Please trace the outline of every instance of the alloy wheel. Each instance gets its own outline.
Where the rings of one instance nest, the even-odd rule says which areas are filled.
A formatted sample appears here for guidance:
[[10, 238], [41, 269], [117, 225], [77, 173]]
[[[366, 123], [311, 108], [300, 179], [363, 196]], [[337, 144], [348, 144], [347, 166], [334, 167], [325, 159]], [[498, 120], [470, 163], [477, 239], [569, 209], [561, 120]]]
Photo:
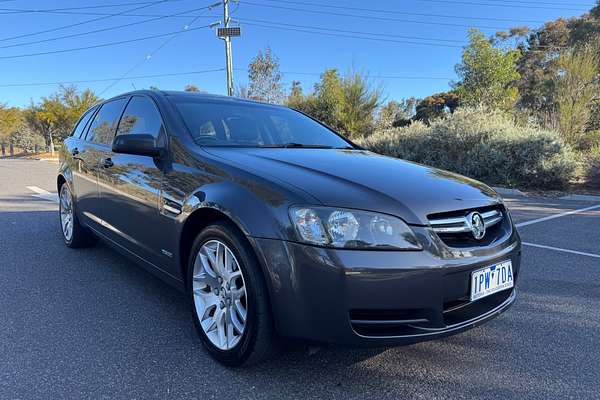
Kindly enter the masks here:
[[202, 329], [212, 344], [221, 350], [229, 350], [235, 347], [240, 341], [246, 328], [247, 310], [247, 294], [243, 275], [239, 264], [235, 256], [229, 247], [220, 241], [216, 240], [210, 240], [202, 245], [194, 261], [192, 286], [195, 309]]
[[73, 234], [73, 225], [74, 221], [73, 210], [73, 203], [72, 196], [66, 184], [62, 186], [60, 193], [60, 200], [59, 204], [60, 210], [60, 218], [62, 230], [64, 237], [67, 241], [71, 241]]

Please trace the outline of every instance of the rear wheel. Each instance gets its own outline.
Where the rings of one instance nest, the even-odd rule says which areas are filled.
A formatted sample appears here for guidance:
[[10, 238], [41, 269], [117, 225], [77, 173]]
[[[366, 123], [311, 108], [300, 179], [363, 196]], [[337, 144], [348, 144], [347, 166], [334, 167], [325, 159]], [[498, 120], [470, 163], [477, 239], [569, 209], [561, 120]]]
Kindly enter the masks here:
[[233, 225], [223, 222], [206, 227], [198, 236], [193, 245], [188, 266], [189, 270], [188, 280], [194, 321], [201, 340], [211, 355], [225, 365], [234, 366], [259, 362], [271, 355], [275, 342], [275, 337], [265, 283], [254, 253], [246, 240]]
[[59, 213], [61, 229], [64, 241], [67, 246], [73, 248], [87, 247], [92, 245], [98, 240], [87, 229], [80, 224], [78, 219], [74, 210], [74, 201], [70, 190], [67, 184], [63, 184], [60, 189], [59, 198]]

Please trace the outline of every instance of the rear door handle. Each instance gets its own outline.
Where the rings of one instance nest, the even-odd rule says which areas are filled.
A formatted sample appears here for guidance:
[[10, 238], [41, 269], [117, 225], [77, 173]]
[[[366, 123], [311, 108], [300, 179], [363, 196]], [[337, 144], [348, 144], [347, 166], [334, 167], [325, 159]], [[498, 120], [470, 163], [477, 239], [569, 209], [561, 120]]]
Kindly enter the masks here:
[[103, 167], [105, 168], [109, 168], [113, 166], [114, 164], [111, 159], [112, 158], [107, 158], [103, 160]]

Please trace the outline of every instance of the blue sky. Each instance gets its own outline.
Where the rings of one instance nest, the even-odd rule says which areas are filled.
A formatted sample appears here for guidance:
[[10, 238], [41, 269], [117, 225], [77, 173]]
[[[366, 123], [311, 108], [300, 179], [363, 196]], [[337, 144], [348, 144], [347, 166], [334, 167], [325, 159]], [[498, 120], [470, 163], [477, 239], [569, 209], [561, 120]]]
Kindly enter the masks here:
[[[371, 75], [374, 84], [381, 84], [388, 99], [414, 96], [419, 97], [447, 89], [450, 80], [455, 78], [454, 65], [459, 61], [469, 25], [479, 27], [488, 34], [517, 25], [539, 26], [543, 21], [582, 14], [593, 6], [593, 0], [374, 0], [367, 1], [352, 0], [241, 0], [239, 5], [231, 4], [232, 18], [240, 20], [242, 37], [233, 40], [234, 79], [236, 86], [247, 81], [246, 66], [259, 50], [270, 46], [280, 60], [286, 86], [293, 80], [301, 80], [305, 91], [309, 90], [325, 68], [337, 68], [343, 73], [353, 68]], [[222, 19], [222, 7], [186, 12], [213, 4], [218, 0], [168, 0], [155, 4], [157, 0], [59, 0], [51, 2], [36, 0], [0, 0], [0, 103], [21, 106], [55, 91], [59, 85], [5, 86], [24, 83], [65, 82], [111, 79], [106, 81], [77, 83], [78, 88], [90, 88], [105, 97], [154, 85], [162, 89], [181, 89], [190, 82], [211, 93], [225, 94], [225, 74], [222, 70], [200, 74], [179, 75], [144, 78], [140, 76], [222, 69], [225, 63], [223, 42], [215, 37], [214, 29], [201, 27]], [[171, 33], [181, 33], [116, 45], [76, 51], [16, 58], [12, 56], [77, 48]], [[58, 37], [98, 30], [132, 23], [137, 23], [127, 27], [60, 39]], [[32, 12], [15, 13], [9, 10], [31, 11], [54, 9], [54, 13]], [[139, 21], [174, 14], [180, 15], [137, 24]], [[364, 40], [349, 36], [367, 37], [362, 32], [379, 34]], [[110, 6], [71, 10], [57, 9], [111, 5]], [[317, 28], [326, 35], [303, 32]], [[54, 29], [80, 23], [67, 29]], [[109, 16], [116, 13], [137, 14]], [[433, 43], [442, 46], [430, 46], [422, 43]], [[386, 10], [378, 12], [359, 9]], [[36, 32], [54, 30], [40, 35]], [[182, 32], [187, 24], [189, 31]], [[47, 40], [40, 43], [26, 43]]]

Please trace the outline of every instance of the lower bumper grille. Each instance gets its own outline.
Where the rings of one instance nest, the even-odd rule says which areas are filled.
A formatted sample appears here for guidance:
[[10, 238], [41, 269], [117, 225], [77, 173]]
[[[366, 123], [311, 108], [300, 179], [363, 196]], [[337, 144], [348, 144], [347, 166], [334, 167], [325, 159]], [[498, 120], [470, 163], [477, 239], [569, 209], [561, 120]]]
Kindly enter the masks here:
[[406, 309], [404, 310], [350, 310], [350, 319], [353, 329], [359, 334], [365, 336], [384, 336], [407, 335], [415, 334], [419, 331], [413, 327], [416, 325], [430, 324], [431, 312], [424, 309]]
[[473, 320], [488, 313], [501, 305], [509, 299], [513, 293], [513, 289], [500, 292], [480, 300], [473, 302], [466, 300], [446, 303], [441, 313], [428, 309], [382, 310], [351, 310], [349, 314], [352, 327], [357, 334], [368, 337], [418, 336], [425, 333], [438, 332], [442, 333], [468, 321]]

